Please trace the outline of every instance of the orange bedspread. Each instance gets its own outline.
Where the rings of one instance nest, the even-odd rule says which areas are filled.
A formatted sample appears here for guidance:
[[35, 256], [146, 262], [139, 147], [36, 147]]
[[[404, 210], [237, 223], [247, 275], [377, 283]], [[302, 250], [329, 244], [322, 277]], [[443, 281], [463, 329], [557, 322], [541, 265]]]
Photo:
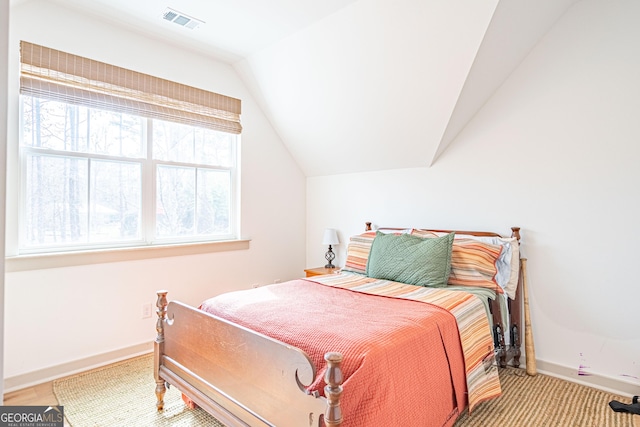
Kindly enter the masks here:
[[455, 319], [447, 310], [421, 302], [372, 295], [331, 287], [305, 280], [297, 280], [245, 291], [233, 292], [209, 299], [202, 304], [201, 309], [302, 349], [308, 354], [318, 368], [318, 377], [309, 389], [322, 393], [325, 351], [338, 351], [344, 355], [343, 369], [345, 377], [342, 404], [344, 427], [365, 426], [451, 426], [467, 404], [465, 369], [459, 334]]
[[386, 280], [371, 278], [359, 274], [344, 272], [340, 274], [317, 276], [310, 280], [326, 285], [374, 295], [419, 301], [437, 306], [450, 312], [456, 319], [460, 336], [466, 371], [469, 412], [472, 412], [475, 406], [482, 402], [501, 395], [501, 388], [498, 375], [492, 336], [488, 317], [479, 298], [471, 293], [459, 289], [422, 287]]

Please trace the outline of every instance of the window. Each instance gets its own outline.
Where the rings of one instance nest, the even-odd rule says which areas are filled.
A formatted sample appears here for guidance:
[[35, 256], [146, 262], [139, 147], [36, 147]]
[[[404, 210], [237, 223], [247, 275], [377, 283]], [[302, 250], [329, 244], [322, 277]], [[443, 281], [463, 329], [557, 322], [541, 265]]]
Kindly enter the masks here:
[[[238, 238], [237, 212], [239, 121], [239, 101], [233, 112], [194, 104], [193, 100], [167, 98], [166, 93], [140, 93], [139, 88], [133, 89], [142, 100], [132, 100], [129, 92], [123, 100], [121, 82], [113, 82], [114, 71], [133, 72], [38, 46], [21, 42], [21, 202], [19, 242], [21, 253], [223, 240]], [[228, 102], [228, 97], [134, 73], [136, 77], [155, 83], [160, 82], [165, 92], [167, 84], [176, 86], [182, 97], [186, 89], [196, 92], [196, 98], [213, 95], [214, 100]], [[39, 62], [44, 58], [59, 67], [60, 62], [86, 61], [92, 66], [52, 71], [50, 65]], [[107, 84], [88, 75], [97, 65], [108, 68]], [[75, 87], [64, 78], [81, 80], [81, 87]]]

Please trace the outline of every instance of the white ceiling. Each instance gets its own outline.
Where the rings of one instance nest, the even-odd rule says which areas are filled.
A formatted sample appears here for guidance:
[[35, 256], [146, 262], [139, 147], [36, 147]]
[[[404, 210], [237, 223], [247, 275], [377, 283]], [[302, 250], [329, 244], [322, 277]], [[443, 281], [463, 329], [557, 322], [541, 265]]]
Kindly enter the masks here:
[[[426, 166], [432, 165], [462, 129], [563, 13], [578, 0], [182, 0], [50, 0], [57, 3], [171, 43], [176, 43], [232, 64], [241, 76], [291, 153], [307, 176]], [[162, 15], [167, 6], [206, 23], [191, 31], [162, 19]], [[11, 0], [12, 5], [30, 0]]]
[[[255, 52], [335, 12], [356, 0], [161, 0], [48, 0], [90, 14], [130, 27], [157, 37], [186, 45], [199, 50], [209, 52], [228, 62], [234, 62]], [[194, 30], [187, 30], [161, 18], [167, 6], [206, 23]], [[28, 0], [11, 0], [12, 4], [26, 1]]]

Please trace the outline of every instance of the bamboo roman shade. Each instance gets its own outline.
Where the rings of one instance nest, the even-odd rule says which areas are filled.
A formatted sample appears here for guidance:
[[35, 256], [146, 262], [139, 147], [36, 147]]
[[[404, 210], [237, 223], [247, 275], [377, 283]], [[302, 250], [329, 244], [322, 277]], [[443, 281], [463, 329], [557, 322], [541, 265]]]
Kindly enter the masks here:
[[241, 133], [242, 128], [240, 123], [241, 101], [237, 99], [122, 68], [27, 42], [21, 40], [21, 94], [54, 100], [88, 107], [115, 111], [198, 126], [237, 134]]

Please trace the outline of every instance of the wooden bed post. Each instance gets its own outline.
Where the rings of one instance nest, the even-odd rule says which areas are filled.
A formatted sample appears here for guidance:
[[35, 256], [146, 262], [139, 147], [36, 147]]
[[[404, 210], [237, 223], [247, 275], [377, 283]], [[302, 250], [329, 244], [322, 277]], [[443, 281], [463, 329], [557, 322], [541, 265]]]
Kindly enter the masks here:
[[166, 391], [165, 380], [160, 377], [159, 372], [161, 364], [161, 360], [164, 353], [164, 322], [166, 318], [167, 308], [167, 291], [163, 290], [157, 292], [157, 300], [156, 304], [157, 308], [156, 312], [158, 317], [156, 325], [157, 336], [154, 343], [154, 376], [156, 383], [155, 393], [157, 398], [156, 406], [158, 411], [162, 411], [164, 406], [164, 395]]
[[[523, 280], [522, 257], [520, 263], [517, 293], [514, 300], [508, 300], [509, 305], [510, 327], [510, 351], [513, 358], [513, 367], [520, 367], [521, 345], [521, 318], [522, 296], [520, 295], [523, 285]], [[519, 245], [521, 240], [520, 227], [512, 227], [512, 237], [516, 238]], [[520, 256], [522, 256], [522, 252], [520, 252]]]
[[327, 368], [324, 377], [326, 384], [324, 390], [327, 401], [327, 408], [325, 412], [324, 419], [325, 425], [339, 427], [342, 423], [342, 416], [340, 404], [340, 400], [343, 389], [342, 385], [343, 379], [343, 374], [341, 368], [341, 364], [343, 360], [342, 354], [335, 352], [330, 352], [325, 354], [324, 358], [327, 363]]
[[507, 354], [504, 337], [504, 328], [502, 324], [502, 319], [498, 302], [495, 300], [488, 299], [489, 307], [493, 320], [493, 332], [494, 345], [496, 352], [496, 360], [501, 368], [505, 368], [507, 365]]

